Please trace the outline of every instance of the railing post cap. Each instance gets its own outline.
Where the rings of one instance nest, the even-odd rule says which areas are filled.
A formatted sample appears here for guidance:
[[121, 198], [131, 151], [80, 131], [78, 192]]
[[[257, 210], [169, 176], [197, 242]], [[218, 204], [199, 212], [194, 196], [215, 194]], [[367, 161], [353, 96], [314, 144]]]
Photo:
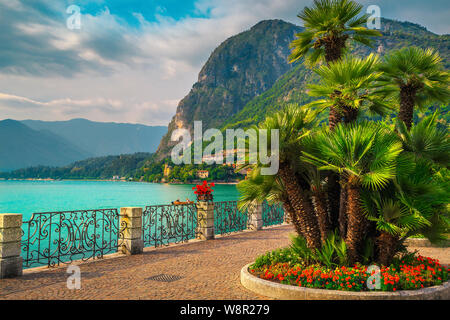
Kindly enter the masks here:
[[121, 215], [125, 215], [129, 217], [138, 217], [142, 216], [143, 209], [141, 208], [143, 207], [121, 207], [120, 209], [120, 213]]
[[16, 213], [4, 213], [0, 214], [0, 228], [9, 228], [20, 227], [22, 224], [22, 214]]

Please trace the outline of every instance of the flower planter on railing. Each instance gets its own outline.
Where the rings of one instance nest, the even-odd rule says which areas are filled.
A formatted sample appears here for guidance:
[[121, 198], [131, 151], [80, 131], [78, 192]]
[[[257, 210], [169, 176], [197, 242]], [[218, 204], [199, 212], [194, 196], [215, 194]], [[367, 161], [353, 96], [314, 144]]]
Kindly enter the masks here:
[[213, 196], [212, 192], [215, 191], [211, 188], [215, 186], [215, 184], [214, 183], [208, 184], [207, 181], [203, 181], [203, 184], [199, 185], [197, 185], [191, 189], [195, 190], [194, 193], [197, 197], [197, 201], [201, 201], [212, 202], [213, 200]]

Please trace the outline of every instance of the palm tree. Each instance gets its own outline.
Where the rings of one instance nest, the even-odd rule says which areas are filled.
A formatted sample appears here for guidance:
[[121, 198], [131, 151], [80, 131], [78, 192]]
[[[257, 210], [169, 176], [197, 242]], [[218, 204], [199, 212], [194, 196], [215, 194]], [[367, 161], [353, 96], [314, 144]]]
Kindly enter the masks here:
[[[311, 7], [305, 7], [303, 11], [297, 15], [303, 22], [306, 31], [297, 34], [297, 39], [291, 42], [290, 46], [292, 50], [289, 61], [293, 63], [303, 58], [312, 65], [323, 60], [328, 64], [334, 61], [340, 60], [347, 48], [349, 39], [365, 45], [372, 46], [373, 41], [372, 37], [382, 35], [377, 31], [364, 28], [369, 15], [360, 15], [363, 6], [353, 1], [343, 0], [315, 0]], [[327, 178], [327, 196], [329, 204], [329, 213], [331, 220], [332, 228], [337, 227], [339, 214], [340, 202], [340, 190], [339, 177], [333, 173], [328, 173]], [[336, 108], [332, 104], [329, 108], [329, 125], [332, 130], [342, 117]]]
[[[298, 156], [301, 151], [301, 141], [310, 134], [311, 129], [315, 126], [317, 113], [310, 110], [304, 110], [295, 105], [291, 105], [269, 117], [258, 126], [253, 128], [258, 132], [262, 130], [267, 132], [269, 138], [272, 130], [279, 130], [279, 169], [277, 175], [284, 187], [286, 193], [287, 203], [296, 216], [302, 226], [302, 231], [310, 248], [320, 248], [320, 232], [317, 219], [307, 191], [308, 184], [304, 180], [299, 174], [297, 168]], [[263, 164], [259, 163], [252, 167], [263, 167]]]
[[[256, 203], [260, 203], [266, 200], [270, 203], [282, 203], [285, 211], [296, 230], [296, 232], [304, 237], [305, 231], [304, 226], [292, 207], [287, 195], [285, 186], [279, 176], [275, 175], [271, 176], [265, 175], [261, 175], [260, 168], [254, 166], [249, 178], [240, 182], [237, 186], [240, 194], [239, 208], [244, 210], [250, 207]], [[296, 169], [297, 173], [310, 188], [303, 191], [306, 196], [310, 197], [313, 209], [317, 217], [320, 234], [321, 243], [324, 244], [331, 230], [326, 204], [326, 195], [323, 186], [323, 179], [316, 167], [306, 163], [299, 163]]]
[[314, 0], [313, 6], [305, 8], [298, 16], [304, 23], [305, 31], [297, 34], [297, 39], [291, 43], [292, 52], [290, 56], [290, 63], [295, 62], [305, 56], [310, 63], [315, 63], [324, 58], [327, 63], [340, 60], [347, 46], [347, 40], [351, 39], [362, 44], [371, 46], [373, 42], [372, 36], [382, 36], [377, 30], [370, 30], [364, 27], [369, 17], [367, 14], [360, 15], [363, 6], [353, 1], [345, 0]]
[[[309, 90], [308, 94], [312, 96], [325, 97], [309, 104], [309, 106], [314, 106], [323, 109], [333, 107], [337, 110], [338, 114], [343, 115], [343, 119], [344, 123], [354, 123], [361, 111], [366, 111], [371, 114], [385, 115], [391, 110], [390, 106], [383, 101], [382, 97], [374, 94], [376, 80], [382, 75], [377, 71], [378, 55], [371, 55], [364, 59], [347, 57], [342, 60], [334, 62], [327, 66], [324, 65], [314, 71], [321, 76], [321, 83], [308, 86]], [[339, 181], [340, 187], [339, 202], [338, 223], [341, 236], [345, 238], [347, 221], [346, 210], [347, 194], [345, 178], [341, 176]], [[341, 119], [336, 117], [337, 123], [330, 122], [329, 129], [333, 129]]]
[[399, 99], [400, 107], [398, 116], [400, 120], [404, 122], [408, 130], [412, 127], [414, 107], [422, 107], [424, 104], [436, 102], [448, 103], [450, 95], [449, 84], [449, 74], [443, 69], [438, 52], [433, 49], [423, 49], [415, 47], [411, 47], [395, 51], [386, 56], [384, 63], [380, 65], [379, 70], [383, 72], [383, 76], [379, 79], [380, 81], [381, 92], [387, 95], [395, 95]]
[[[312, 7], [306, 7], [298, 16], [304, 23], [305, 31], [297, 34], [297, 39], [292, 41], [290, 45], [292, 51], [289, 58], [290, 64], [304, 57], [310, 64], [314, 64], [321, 60], [325, 59], [327, 64], [341, 59], [347, 47], [347, 40], [350, 39], [365, 45], [371, 46], [373, 42], [372, 36], [382, 36], [377, 30], [370, 30], [364, 27], [369, 17], [368, 15], [359, 16], [363, 6], [353, 1], [343, 0], [314, 0]], [[330, 105], [329, 120], [330, 127], [333, 128], [338, 121], [339, 113]]]
[[403, 143], [404, 150], [414, 155], [415, 157], [427, 159], [440, 166], [447, 167], [450, 162], [450, 139], [447, 127], [438, 127], [437, 122], [438, 110], [431, 115], [424, 118], [422, 121], [415, 125], [408, 131], [405, 123], [398, 121], [396, 124], [396, 130]]
[[289, 220], [293, 225], [299, 235], [305, 236], [304, 226], [299, 219], [292, 207], [287, 196], [286, 190], [280, 178], [276, 175], [261, 175], [259, 166], [254, 166], [248, 179], [242, 181], [238, 183], [237, 188], [240, 194], [240, 198], [238, 204], [239, 209], [244, 211], [256, 204], [267, 200], [270, 203], [282, 203]]
[[343, 116], [341, 120], [340, 116], [329, 123], [329, 127], [332, 131], [336, 125], [342, 120], [346, 123], [352, 123], [356, 120], [361, 109], [366, 109], [372, 114], [386, 115], [391, 108], [388, 104], [384, 102], [384, 96], [376, 93], [376, 81], [382, 74], [376, 70], [379, 60], [378, 56], [372, 54], [363, 59], [348, 56], [341, 60], [332, 63], [328, 65], [324, 65], [314, 71], [321, 77], [321, 83], [308, 85], [309, 90], [308, 95], [316, 97], [325, 97], [322, 99], [314, 101], [308, 106], [315, 106], [321, 109], [334, 107], [338, 114]]
[[350, 263], [359, 261], [361, 246], [363, 242], [367, 220], [364, 216], [361, 206], [361, 192], [362, 188], [373, 190], [382, 190], [395, 175], [396, 158], [402, 149], [402, 145], [397, 136], [377, 124], [369, 122], [363, 122], [359, 124], [340, 124], [336, 127], [334, 133], [324, 129], [309, 141], [314, 146], [309, 150], [316, 150], [311, 153], [303, 152], [302, 160], [318, 165], [320, 170], [332, 170], [341, 174], [346, 179], [347, 197], [347, 210], [348, 222], [346, 240]]
[[448, 227], [448, 211], [446, 207], [450, 200], [447, 183], [434, 178], [431, 161], [424, 158], [416, 158], [408, 152], [404, 151], [397, 159], [396, 177], [384, 190], [376, 192], [364, 191], [362, 199], [364, 212], [369, 220], [376, 222], [379, 233], [377, 237], [378, 261], [382, 264], [388, 266], [399, 249], [403, 241], [410, 236], [418, 234], [426, 234], [431, 242], [443, 238], [442, 234]]

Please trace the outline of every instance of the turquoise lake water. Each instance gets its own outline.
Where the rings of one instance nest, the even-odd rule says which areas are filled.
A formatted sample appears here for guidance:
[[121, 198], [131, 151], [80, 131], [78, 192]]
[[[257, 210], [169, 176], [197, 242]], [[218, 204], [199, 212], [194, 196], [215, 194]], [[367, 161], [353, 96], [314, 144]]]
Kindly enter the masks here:
[[[195, 201], [195, 196], [192, 189], [193, 185], [176, 185], [130, 182], [90, 181], [0, 181], [0, 213], [23, 213], [23, 220], [28, 220], [34, 212], [64, 211], [90, 209], [116, 208], [130, 206], [140, 206], [164, 204], [169, 204], [173, 201], [179, 199], [183, 201], [187, 198]], [[214, 201], [225, 201], [238, 200], [239, 194], [235, 185], [215, 185], [214, 190]]]

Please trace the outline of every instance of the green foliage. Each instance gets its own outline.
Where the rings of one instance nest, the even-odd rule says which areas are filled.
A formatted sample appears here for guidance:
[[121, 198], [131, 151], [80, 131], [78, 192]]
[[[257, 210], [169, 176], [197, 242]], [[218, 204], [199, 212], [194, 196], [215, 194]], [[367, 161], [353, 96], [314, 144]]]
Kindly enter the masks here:
[[303, 21], [306, 31], [297, 34], [297, 39], [291, 43], [292, 52], [290, 56], [290, 61], [293, 62], [305, 57], [310, 64], [314, 64], [324, 59], [326, 46], [331, 42], [337, 42], [342, 38], [345, 44], [344, 36], [349, 38], [364, 45], [372, 45], [373, 41], [371, 37], [381, 35], [378, 31], [365, 28], [366, 23], [369, 16], [366, 14], [360, 15], [363, 6], [353, 1], [343, 0], [314, 0], [312, 7], [305, 7], [298, 17]]
[[[191, 164], [186, 164], [176, 165], [168, 159], [164, 161], [149, 161], [136, 171], [135, 178], [136, 180], [140, 180], [148, 182], [161, 182], [163, 178], [167, 182], [182, 183], [186, 183], [201, 180], [214, 181], [233, 182], [242, 178], [242, 175], [236, 172], [232, 167], [220, 164], [216, 164], [208, 165], [204, 163], [199, 165]], [[208, 177], [204, 179], [200, 179], [197, 175], [198, 170], [208, 170]], [[171, 167], [170, 173], [166, 178], [164, 175], [164, 169], [166, 164]]]
[[137, 169], [141, 167], [145, 162], [152, 158], [152, 155], [148, 153], [137, 153], [130, 155], [108, 156], [104, 157], [92, 158], [75, 162], [70, 165], [56, 168], [41, 166], [16, 170], [10, 173], [2, 173], [0, 176], [6, 178], [16, 178], [20, 179], [35, 178], [68, 179], [110, 179], [114, 176], [124, 177], [128, 178], [134, 176]]
[[345, 241], [339, 237], [340, 236], [336, 233], [330, 233], [325, 242], [323, 243], [321, 248], [316, 250], [308, 248], [306, 241], [301, 235], [291, 236], [291, 243], [290, 250], [298, 257], [299, 261], [306, 265], [317, 264], [323, 265], [330, 268], [335, 266], [348, 264], [347, 251]]
[[362, 186], [374, 190], [382, 188], [395, 176], [395, 162], [398, 155], [402, 150], [400, 141], [396, 135], [375, 123], [365, 121], [361, 123], [352, 125], [344, 125], [340, 124], [332, 134], [326, 127], [310, 138], [310, 153], [304, 152], [301, 158], [308, 162], [318, 166], [319, 170], [332, 170], [349, 177], [355, 177]]
[[290, 263], [298, 261], [298, 257], [294, 251], [290, 250], [290, 248], [282, 248], [280, 249], [274, 250], [263, 255], [257, 257], [252, 267], [257, 268], [264, 267], [262, 266], [269, 265], [279, 263]]
[[414, 103], [419, 107], [423, 107], [436, 101], [446, 103], [450, 97], [450, 92], [449, 88], [450, 78], [448, 72], [445, 71], [442, 65], [442, 59], [437, 51], [431, 48], [423, 49], [413, 46], [394, 51], [389, 54], [385, 57], [385, 62], [380, 65], [379, 70], [383, 73], [379, 80], [380, 92], [388, 96], [394, 96], [399, 99], [400, 88], [408, 86], [417, 91]]
[[309, 91], [308, 94], [314, 97], [323, 97], [323, 98], [312, 102], [308, 105], [322, 109], [334, 106], [342, 113], [344, 107], [364, 111], [368, 110], [370, 115], [378, 114], [381, 115], [387, 115], [392, 108], [389, 103], [383, 102], [383, 97], [375, 93], [376, 81], [382, 74], [376, 70], [379, 62], [379, 57], [372, 54], [364, 59], [348, 56], [343, 59], [328, 65], [323, 65], [314, 70], [321, 78], [320, 84], [308, 84]]

